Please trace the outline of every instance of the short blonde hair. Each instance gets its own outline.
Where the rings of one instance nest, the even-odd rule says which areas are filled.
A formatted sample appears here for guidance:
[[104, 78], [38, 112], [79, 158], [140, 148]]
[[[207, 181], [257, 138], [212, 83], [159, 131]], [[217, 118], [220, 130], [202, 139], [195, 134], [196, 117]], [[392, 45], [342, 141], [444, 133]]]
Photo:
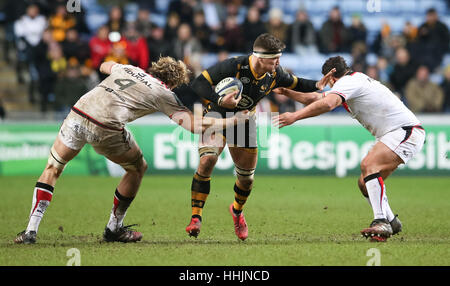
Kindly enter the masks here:
[[151, 75], [159, 79], [171, 88], [174, 88], [178, 86], [189, 82], [189, 74], [190, 72], [184, 62], [178, 59], [178, 61], [171, 57], [160, 57], [157, 62], [152, 62], [151, 66], [148, 71]]

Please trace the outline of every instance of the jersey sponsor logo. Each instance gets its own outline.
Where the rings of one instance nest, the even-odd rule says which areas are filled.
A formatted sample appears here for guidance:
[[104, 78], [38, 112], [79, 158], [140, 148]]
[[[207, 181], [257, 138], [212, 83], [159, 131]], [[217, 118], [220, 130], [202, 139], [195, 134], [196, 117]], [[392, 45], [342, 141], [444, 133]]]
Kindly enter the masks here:
[[247, 77], [241, 77], [240, 79], [243, 84], [247, 84], [250, 83], [250, 79]]
[[[124, 68], [124, 71], [131, 76], [147, 86], [147, 87], [151, 88], [151, 83], [149, 83], [149, 75], [144, 72], [139, 72], [137, 73], [132, 70], [128, 68]], [[123, 89], [129, 86], [127, 85], [125, 85], [125, 86]]]
[[239, 102], [237, 107], [240, 109], [245, 109], [249, 108], [254, 104], [254, 100], [250, 97], [246, 95], [242, 94], [242, 97], [240, 101]]
[[[98, 85], [98, 87], [104, 88], [106, 92], [111, 93], [112, 93], [116, 96], [123, 102], [125, 102], [125, 99], [113, 89], [103, 85]], [[113, 82], [117, 83], [117, 79], [116, 81]]]

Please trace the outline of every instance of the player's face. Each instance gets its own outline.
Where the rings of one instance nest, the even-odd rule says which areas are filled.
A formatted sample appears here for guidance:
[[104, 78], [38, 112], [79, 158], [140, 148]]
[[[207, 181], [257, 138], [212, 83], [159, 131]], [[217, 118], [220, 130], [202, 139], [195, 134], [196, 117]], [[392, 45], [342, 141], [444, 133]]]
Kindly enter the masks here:
[[280, 57], [276, 57], [274, 58], [260, 58], [260, 60], [261, 66], [264, 71], [265, 72], [269, 72], [271, 73], [275, 72], [276, 67], [278, 66], [280, 61]]

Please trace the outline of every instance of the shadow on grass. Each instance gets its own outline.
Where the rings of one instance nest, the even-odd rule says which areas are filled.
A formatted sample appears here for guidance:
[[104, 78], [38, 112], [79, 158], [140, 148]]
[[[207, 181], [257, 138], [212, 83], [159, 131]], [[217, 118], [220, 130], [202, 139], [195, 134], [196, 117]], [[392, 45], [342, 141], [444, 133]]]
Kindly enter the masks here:
[[[18, 245], [13, 243], [13, 237], [9, 240], [2, 239], [0, 242], [0, 248], [7, 247], [32, 247], [37, 248], [60, 247], [87, 247], [91, 246], [95, 247], [100, 246], [131, 246], [135, 247], [148, 246], [192, 246], [211, 245], [236, 246], [240, 245], [245, 246], [255, 246], [274, 245], [283, 246], [307, 244], [328, 244], [332, 243], [337, 245], [364, 244], [376, 244], [356, 234], [350, 235], [325, 235], [321, 236], [305, 235], [280, 235], [280, 237], [258, 237], [250, 238], [245, 241], [237, 239], [226, 238], [222, 239], [200, 238], [185, 238], [175, 239], [153, 238], [151, 237], [135, 243], [107, 242], [102, 241], [101, 235], [87, 234], [89, 235], [59, 235], [55, 238], [47, 235], [38, 240], [36, 244], [32, 245]], [[420, 243], [431, 244], [450, 244], [450, 238], [425, 238], [396, 236], [389, 239], [387, 243], [381, 243], [382, 245], [391, 243], [412, 244]]]

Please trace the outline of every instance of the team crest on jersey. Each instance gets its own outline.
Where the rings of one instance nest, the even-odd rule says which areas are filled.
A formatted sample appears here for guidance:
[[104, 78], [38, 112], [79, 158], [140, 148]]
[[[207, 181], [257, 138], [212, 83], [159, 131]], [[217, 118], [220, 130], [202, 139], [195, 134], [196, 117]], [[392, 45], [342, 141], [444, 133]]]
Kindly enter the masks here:
[[241, 109], [246, 109], [252, 106], [254, 102], [253, 99], [246, 95], [242, 94], [242, 97], [238, 104], [238, 108]]
[[242, 83], [246, 84], [250, 83], [250, 79], [247, 77], [241, 77], [240, 80]]

